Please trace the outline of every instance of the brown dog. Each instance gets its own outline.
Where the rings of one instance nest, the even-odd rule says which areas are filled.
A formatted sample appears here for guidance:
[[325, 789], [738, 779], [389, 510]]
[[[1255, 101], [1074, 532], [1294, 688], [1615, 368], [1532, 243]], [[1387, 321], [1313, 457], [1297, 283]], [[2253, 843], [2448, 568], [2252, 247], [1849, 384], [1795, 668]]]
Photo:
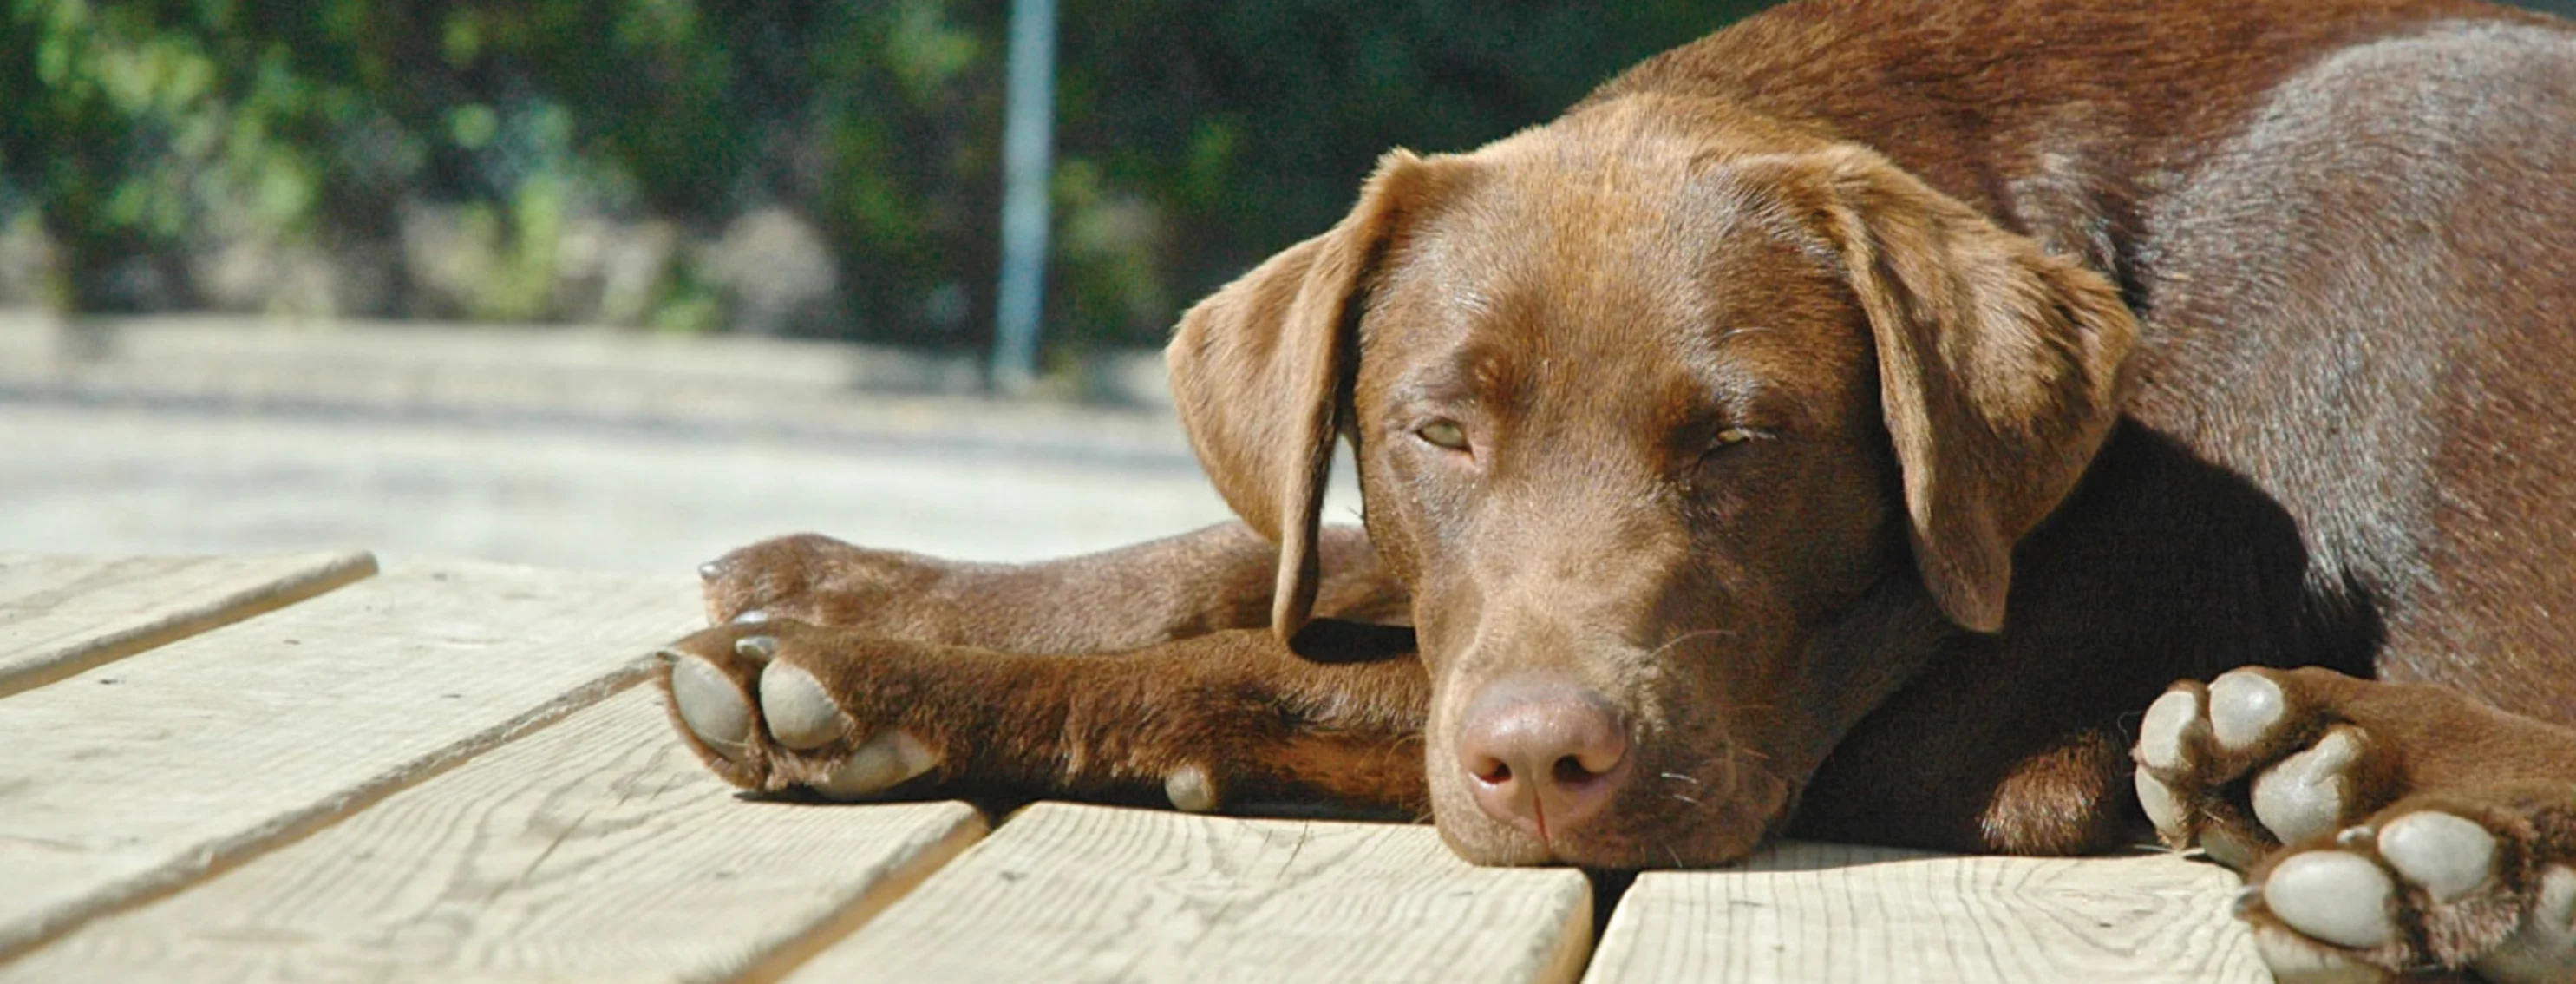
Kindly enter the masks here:
[[[799, 536], [749, 547], [708, 567], [712, 628], [671, 652], [674, 715], [712, 768], [743, 787], [849, 796], [970, 783], [1200, 808], [1281, 799], [1430, 812], [1458, 852], [1481, 863], [1723, 865], [1777, 834], [1976, 851], [2091, 852], [2156, 830], [2247, 870], [2258, 937], [2283, 975], [2473, 966], [2498, 981], [2576, 980], [2576, 607], [2576, 30], [2471, 0], [1979, 0], [1812, 0], [1782, 7], [1625, 73], [1555, 122], [1460, 156], [1388, 155], [1342, 224], [1277, 256], [1188, 313], [1169, 352], [1180, 408], [1208, 473], [1244, 522], [1094, 557], [1018, 567], [955, 564]], [[1319, 526], [1319, 496], [1337, 437], [1357, 451], [1367, 529]]]

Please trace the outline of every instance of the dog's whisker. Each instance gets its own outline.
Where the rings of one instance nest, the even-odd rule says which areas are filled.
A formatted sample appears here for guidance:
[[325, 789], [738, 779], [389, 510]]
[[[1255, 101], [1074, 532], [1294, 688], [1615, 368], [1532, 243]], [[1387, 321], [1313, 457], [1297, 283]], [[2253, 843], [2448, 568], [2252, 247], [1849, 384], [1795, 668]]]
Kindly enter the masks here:
[[1741, 635], [1739, 631], [1730, 629], [1706, 628], [1684, 633], [1665, 642], [1649, 653], [1648, 659], [1659, 657], [1675, 647], [1684, 643], [1705, 637], [1727, 637]]
[[1685, 774], [1672, 772], [1663, 772], [1659, 774], [1663, 778], [1671, 780], [1691, 783], [1697, 785], [1700, 781], [1696, 778]]

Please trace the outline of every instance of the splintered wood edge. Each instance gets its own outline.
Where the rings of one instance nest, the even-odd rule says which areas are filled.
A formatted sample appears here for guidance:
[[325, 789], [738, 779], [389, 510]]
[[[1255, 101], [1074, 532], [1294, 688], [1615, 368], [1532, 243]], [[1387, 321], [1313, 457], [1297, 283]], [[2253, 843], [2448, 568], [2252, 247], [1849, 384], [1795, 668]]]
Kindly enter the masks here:
[[368, 550], [314, 555], [319, 563], [277, 577], [247, 585], [210, 603], [165, 613], [139, 624], [100, 635], [35, 662], [15, 669], [0, 668], [0, 698], [56, 682], [125, 658], [301, 602], [379, 573], [378, 559]]
[[911, 894], [921, 883], [992, 832], [993, 827], [980, 810], [969, 809], [945, 834], [892, 866], [856, 900], [831, 917], [768, 952], [731, 979], [737, 984], [770, 984], [785, 977], [865, 925], [890, 906]]

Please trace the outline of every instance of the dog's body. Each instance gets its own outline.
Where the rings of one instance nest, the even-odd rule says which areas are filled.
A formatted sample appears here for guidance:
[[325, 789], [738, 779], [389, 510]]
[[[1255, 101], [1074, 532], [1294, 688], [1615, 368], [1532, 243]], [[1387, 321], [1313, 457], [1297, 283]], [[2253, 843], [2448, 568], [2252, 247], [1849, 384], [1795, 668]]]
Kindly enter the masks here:
[[[1965, 850], [2077, 853], [2130, 839], [2141, 811], [2171, 844], [2205, 846], [2266, 887], [2252, 913], [2276, 970], [2468, 966], [2509, 982], [2576, 978], [2576, 494], [2576, 30], [2469, 0], [2271, 0], [2223, 5], [2082, 0], [1813, 0], [1783, 7], [1629, 71], [1552, 124], [1455, 158], [1391, 154], [1342, 225], [1275, 258], [1191, 312], [1172, 347], [1176, 391], [1203, 462], [1246, 523], [1089, 558], [1012, 569], [962, 565], [790, 537], [710, 564], [710, 610], [723, 625], [679, 646], [670, 680], [677, 717], [713, 768], [747, 787], [862, 795], [923, 776], [1094, 797], [1162, 793], [1184, 809], [1289, 797], [1433, 811], [1451, 844], [1480, 862], [1723, 864], [1777, 833]], [[1368, 531], [1317, 526], [1321, 482], [1336, 434], [1358, 450]]]

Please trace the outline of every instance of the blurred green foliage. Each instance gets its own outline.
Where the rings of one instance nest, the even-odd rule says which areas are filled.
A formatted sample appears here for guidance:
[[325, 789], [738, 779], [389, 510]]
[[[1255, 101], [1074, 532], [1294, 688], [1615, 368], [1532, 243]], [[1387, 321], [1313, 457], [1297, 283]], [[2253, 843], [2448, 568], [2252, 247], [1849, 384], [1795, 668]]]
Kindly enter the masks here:
[[[830, 262], [830, 309], [789, 329], [951, 348], [984, 344], [995, 268], [1006, 0], [464, 0], [0, 0], [0, 218], [39, 222], [51, 249], [46, 300], [78, 311], [241, 303], [208, 295], [204, 257], [239, 241], [382, 269], [383, 290], [360, 292], [353, 313], [525, 320], [590, 316], [691, 329], [734, 323], [746, 301], [713, 248], [744, 214], [779, 208], [816, 231]], [[1713, 29], [1759, 2], [1470, 3], [1459, 0], [1067, 0], [1062, 12], [1056, 239], [1048, 328], [1051, 346], [1156, 343], [1178, 308], [1275, 249], [1327, 227], [1385, 148], [1462, 149], [1547, 117], [1629, 62]], [[658, 223], [678, 245], [652, 267], [644, 297], [607, 313], [563, 302], [573, 225], [596, 218], [629, 239]], [[418, 242], [423, 208], [446, 218], [434, 243]], [[471, 262], [418, 257], [423, 249], [471, 252]]]
[[[985, 345], [996, 263], [1006, 0], [0, 0], [0, 223], [37, 223], [49, 245], [43, 299], [74, 311], [258, 303], [259, 292], [215, 290], [207, 258], [244, 242], [372, 274], [376, 289], [342, 292], [338, 313], [516, 320], [598, 319], [692, 330], [737, 325], [953, 348]], [[1329, 226], [1384, 149], [1461, 150], [1548, 117], [1624, 66], [1765, 5], [1761, 0], [1064, 0], [1048, 343], [1057, 350], [1158, 342], [1177, 309], [1278, 248]], [[762, 321], [757, 278], [809, 252], [823, 308]], [[615, 299], [578, 303], [564, 285], [578, 274], [623, 284]], [[626, 274], [599, 274], [598, 253], [622, 248], [636, 257]]]

